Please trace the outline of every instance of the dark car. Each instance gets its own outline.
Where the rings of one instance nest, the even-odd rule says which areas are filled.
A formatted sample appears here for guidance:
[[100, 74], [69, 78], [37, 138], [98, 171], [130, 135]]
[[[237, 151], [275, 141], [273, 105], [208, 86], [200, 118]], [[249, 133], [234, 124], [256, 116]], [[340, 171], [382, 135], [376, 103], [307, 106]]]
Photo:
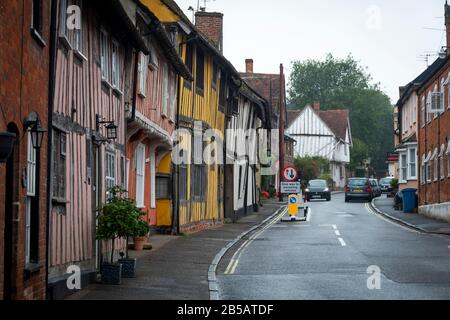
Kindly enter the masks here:
[[331, 193], [328, 186], [327, 187], [327, 182], [324, 180], [312, 180], [310, 181], [309, 181], [308, 185], [305, 191], [305, 196], [307, 200], [307, 201], [311, 201], [311, 199], [326, 199], [327, 201], [331, 201]]
[[373, 188], [375, 197], [380, 197], [382, 194], [381, 188], [379, 184], [378, 183], [377, 179], [370, 179], [370, 181], [372, 188]]
[[382, 193], [386, 193], [388, 194], [392, 192], [393, 190], [392, 186], [391, 188], [391, 183], [393, 179], [394, 178], [389, 177], [385, 177], [387, 178], [380, 179], [380, 185]]
[[366, 178], [350, 178], [346, 187], [345, 196], [345, 202], [349, 202], [351, 200], [366, 200], [370, 202], [375, 196], [374, 190], [370, 182], [370, 179]]

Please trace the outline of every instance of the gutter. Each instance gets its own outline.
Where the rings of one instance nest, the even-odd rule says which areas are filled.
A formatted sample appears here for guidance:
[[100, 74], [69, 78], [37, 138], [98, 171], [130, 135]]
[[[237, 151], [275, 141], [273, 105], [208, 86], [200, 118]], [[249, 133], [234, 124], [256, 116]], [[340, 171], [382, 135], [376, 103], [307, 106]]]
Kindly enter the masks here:
[[[57, 49], [56, 45], [57, 37], [57, 7], [58, 1], [54, 0], [51, 3], [51, 13], [50, 36], [49, 63], [48, 111], [47, 126], [48, 126], [47, 145], [47, 176], [49, 178], [52, 171], [52, 133], [53, 131], [52, 126], [53, 118], [54, 100], [55, 86], [56, 64]], [[49, 237], [50, 233], [49, 229], [50, 225], [51, 197], [50, 195], [52, 190], [51, 179], [48, 179], [46, 190], [47, 195], [46, 208], [46, 244], [45, 246], [46, 250], [45, 273], [45, 299], [48, 300], [49, 289], [48, 285], [49, 281]]]

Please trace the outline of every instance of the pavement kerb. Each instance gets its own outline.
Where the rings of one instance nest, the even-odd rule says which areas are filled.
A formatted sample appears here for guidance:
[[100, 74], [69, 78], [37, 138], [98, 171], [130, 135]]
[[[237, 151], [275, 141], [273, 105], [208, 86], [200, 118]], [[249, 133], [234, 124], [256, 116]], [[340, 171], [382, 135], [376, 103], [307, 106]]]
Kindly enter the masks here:
[[382, 211], [376, 207], [375, 203], [375, 199], [373, 199], [370, 204], [373, 209], [379, 214], [397, 223], [405, 226], [415, 230], [423, 233], [434, 234], [444, 234], [442, 233], [438, 233], [430, 232], [424, 229], [412, 224], [408, 223], [403, 220], [396, 218]]
[[226, 246], [220, 250], [213, 260], [208, 270], [208, 280], [210, 296], [210, 300], [219, 300], [219, 295], [216, 274], [217, 267], [224, 255], [235, 245], [246, 236], [255, 230], [262, 227], [275, 217], [280, 214], [281, 211], [285, 209], [285, 206], [282, 206], [271, 215], [258, 224], [243, 232], [239, 235]]

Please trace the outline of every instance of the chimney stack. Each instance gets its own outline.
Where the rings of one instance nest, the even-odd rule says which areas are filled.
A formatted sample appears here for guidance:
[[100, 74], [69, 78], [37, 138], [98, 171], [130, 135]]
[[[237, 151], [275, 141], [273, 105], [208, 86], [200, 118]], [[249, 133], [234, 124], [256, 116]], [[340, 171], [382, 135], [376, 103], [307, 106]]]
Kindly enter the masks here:
[[446, 47], [447, 55], [450, 55], [450, 15], [450, 7], [446, 1], [444, 8], [445, 8], [445, 18], [446, 36], [446, 43], [447, 49]]
[[246, 59], [245, 61], [246, 69], [246, 73], [251, 74], [253, 74], [253, 59]]
[[321, 111], [320, 110], [320, 102], [314, 102], [314, 110], [317, 112]]
[[223, 51], [223, 13], [211, 12], [199, 11], [195, 13], [195, 25], [200, 32], [205, 35], [208, 39], [212, 41], [218, 50], [222, 53]]

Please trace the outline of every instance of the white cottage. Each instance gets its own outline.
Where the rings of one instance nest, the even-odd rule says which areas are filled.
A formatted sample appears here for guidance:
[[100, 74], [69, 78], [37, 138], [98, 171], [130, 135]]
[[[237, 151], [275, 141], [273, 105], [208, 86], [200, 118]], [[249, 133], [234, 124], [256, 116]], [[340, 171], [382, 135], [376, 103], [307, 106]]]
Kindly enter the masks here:
[[292, 110], [288, 111], [287, 129], [286, 133], [296, 139], [297, 143], [295, 147], [295, 156], [320, 156], [330, 160], [330, 172], [336, 187], [341, 188], [345, 187], [346, 181], [346, 170], [345, 166], [350, 162], [350, 149], [352, 146], [352, 140], [349, 116], [349, 110], [333, 110], [321, 111], [319, 103], [315, 103], [313, 108], [309, 104], [303, 110]]

